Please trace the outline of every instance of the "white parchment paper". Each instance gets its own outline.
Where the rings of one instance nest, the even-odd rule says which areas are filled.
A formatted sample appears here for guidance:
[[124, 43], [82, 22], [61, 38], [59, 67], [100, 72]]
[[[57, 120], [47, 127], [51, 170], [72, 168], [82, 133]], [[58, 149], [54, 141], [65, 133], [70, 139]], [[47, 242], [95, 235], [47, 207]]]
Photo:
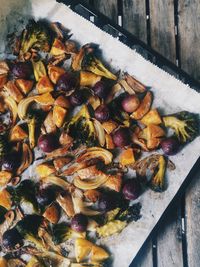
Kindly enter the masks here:
[[[74, 34], [72, 39], [77, 41], [82, 45], [89, 42], [98, 43], [103, 52], [103, 57], [111, 64], [114, 69], [125, 71], [133, 75], [144, 84], [152, 88], [155, 97], [154, 102], [154, 107], [162, 107], [166, 114], [182, 110], [186, 110], [200, 114], [200, 94], [190, 88], [146, 60], [137, 53], [115, 39], [72, 11], [64, 5], [58, 3], [54, 0], [33, 0], [30, 2], [27, 0], [0, 0], [1, 4], [0, 15], [1, 28], [0, 39], [0, 48], [2, 53], [5, 47], [5, 38], [7, 31], [11, 31], [16, 28], [15, 21], [28, 18], [31, 14], [36, 18], [46, 18], [52, 21], [59, 21]], [[191, 169], [194, 164], [200, 155], [200, 136], [191, 143], [186, 146], [180, 153], [175, 156], [171, 157], [176, 166], [175, 170], [167, 173], [167, 177], [169, 185], [167, 190], [163, 193], [156, 193], [150, 190], [146, 191], [139, 199], [142, 205], [142, 217], [139, 221], [131, 223], [121, 234], [101, 240], [101, 243], [108, 246], [114, 257], [113, 264], [114, 267], [128, 267], [164, 211], [171, 201]]]

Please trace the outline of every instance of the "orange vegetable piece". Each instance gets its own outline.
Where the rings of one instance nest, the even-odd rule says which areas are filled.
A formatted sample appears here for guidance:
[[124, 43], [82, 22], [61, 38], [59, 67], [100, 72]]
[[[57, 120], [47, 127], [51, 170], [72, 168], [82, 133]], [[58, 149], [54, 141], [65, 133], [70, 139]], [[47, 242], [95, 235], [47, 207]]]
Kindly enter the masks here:
[[41, 164], [36, 167], [36, 171], [39, 176], [41, 177], [45, 177], [50, 175], [55, 172], [55, 170], [54, 166], [49, 165], [49, 164], [44, 163], [42, 164]]
[[152, 124], [157, 125], [161, 124], [162, 122], [161, 116], [160, 115], [157, 110], [158, 109], [154, 109], [150, 110], [141, 120], [141, 124], [142, 123], [146, 125]]
[[18, 79], [16, 80], [16, 84], [21, 91], [25, 94], [29, 93], [33, 87], [34, 81], [30, 80]]
[[63, 68], [52, 65], [49, 65], [48, 68], [48, 74], [51, 81], [55, 84], [56, 84], [61, 75], [65, 73], [65, 70]]
[[64, 123], [65, 117], [67, 113], [67, 110], [66, 109], [59, 106], [54, 106], [53, 111], [53, 120], [55, 124], [58, 128], [62, 127], [63, 123]]
[[107, 134], [109, 134], [118, 127], [118, 125], [115, 121], [109, 120], [103, 123], [102, 124], [103, 127]]
[[122, 151], [119, 157], [119, 161], [122, 166], [124, 166], [132, 164], [135, 162], [134, 152], [132, 148], [127, 148], [129, 149], [124, 149], [126, 150]]
[[44, 76], [40, 78], [38, 82], [36, 87], [39, 94], [47, 93], [52, 91], [54, 90], [53, 85], [50, 80], [48, 76]]
[[10, 210], [12, 205], [11, 196], [9, 192], [5, 189], [2, 189], [0, 192], [0, 206], [2, 206], [8, 210]]
[[130, 116], [132, 119], [139, 120], [143, 118], [149, 111], [152, 103], [153, 97], [152, 93], [149, 91], [148, 91], [143, 99], [140, 104], [137, 110], [133, 112]]
[[15, 125], [12, 129], [10, 133], [10, 141], [15, 141], [13, 142], [20, 141], [21, 141], [27, 138], [28, 136], [28, 134], [24, 131], [20, 125]]
[[113, 144], [113, 140], [111, 136], [112, 135], [110, 135], [106, 133], [105, 137], [106, 141], [106, 148], [109, 149], [114, 149], [115, 147], [114, 142]]

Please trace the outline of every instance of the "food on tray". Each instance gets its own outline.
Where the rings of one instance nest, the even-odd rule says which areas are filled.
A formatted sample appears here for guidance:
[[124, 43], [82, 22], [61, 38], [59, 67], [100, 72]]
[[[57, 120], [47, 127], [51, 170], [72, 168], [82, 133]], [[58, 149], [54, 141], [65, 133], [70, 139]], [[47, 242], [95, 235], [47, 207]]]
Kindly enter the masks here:
[[[16, 36], [12, 59], [6, 58], [0, 62], [0, 110], [1, 114], [0, 129], [0, 155], [1, 159], [0, 182], [0, 233], [1, 253], [0, 264], [4, 266], [69, 266], [73, 267], [90, 266], [102, 267], [110, 256], [108, 248], [104, 248], [99, 245], [101, 239], [118, 234], [130, 223], [139, 220], [141, 207], [138, 199], [149, 188], [156, 192], [167, 190], [166, 173], [174, 166], [167, 156], [176, 154], [185, 145], [198, 135], [198, 120], [195, 114], [183, 111], [170, 115], [161, 113], [162, 107], [154, 107], [153, 92], [134, 77], [126, 73], [117, 74], [108, 67], [98, 55], [98, 45], [86, 44], [79, 49], [65, 28], [59, 23], [49, 23], [41, 20], [37, 22], [30, 20], [23, 32]], [[165, 155], [158, 150], [160, 147]]]

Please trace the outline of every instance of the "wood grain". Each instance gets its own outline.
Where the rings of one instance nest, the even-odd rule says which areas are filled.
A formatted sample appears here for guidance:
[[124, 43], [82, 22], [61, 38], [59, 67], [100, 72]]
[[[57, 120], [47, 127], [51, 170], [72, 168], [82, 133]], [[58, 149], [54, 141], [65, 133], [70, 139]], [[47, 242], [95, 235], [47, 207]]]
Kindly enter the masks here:
[[152, 48], [156, 50], [174, 63], [176, 60], [175, 33], [174, 10], [174, 0], [150, 0], [150, 22], [151, 40], [151, 44]]
[[200, 245], [200, 229], [199, 225], [200, 219], [200, 172], [198, 172], [193, 179], [193, 180], [188, 189], [186, 193], [186, 204], [185, 208], [186, 226], [187, 247], [188, 261], [188, 267], [195, 267], [199, 266], [200, 260], [200, 255], [199, 251]]
[[113, 20], [115, 22], [117, 22], [118, 18], [118, 11], [117, 0], [100, 0], [96, 1], [96, 0], [94, 2], [94, 7], [102, 13]]
[[181, 68], [183, 69], [197, 79], [200, 80], [200, 24], [200, 0], [180, 0], [178, 9], [179, 17], [179, 26], [178, 24], [179, 30], [180, 50]]
[[177, 204], [180, 204], [176, 206], [168, 215], [165, 221], [159, 227], [157, 235], [157, 266], [160, 267], [175, 267], [179, 266], [182, 267], [183, 265], [182, 243], [182, 237], [181, 216], [180, 203]]
[[123, 14], [123, 27], [127, 30], [132, 33], [141, 40], [143, 40], [145, 43], [147, 40], [147, 34], [146, 15], [146, 4], [145, 0], [123, 0], [122, 2], [123, 8], [122, 6]]
[[149, 240], [142, 249], [138, 255], [130, 266], [131, 267], [151, 267], [155, 266], [153, 264], [152, 245], [152, 242], [153, 241]]

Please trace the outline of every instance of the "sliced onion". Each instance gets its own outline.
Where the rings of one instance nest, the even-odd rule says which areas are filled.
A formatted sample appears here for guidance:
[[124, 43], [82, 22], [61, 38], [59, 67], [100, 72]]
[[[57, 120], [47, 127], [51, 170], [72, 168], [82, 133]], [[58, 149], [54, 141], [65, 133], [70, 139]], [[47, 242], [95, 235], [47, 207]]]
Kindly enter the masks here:
[[7, 104], [11, 111], [12, 115], [12, 125], [14, 125], [16, 121], [18, 112], [18, 109], [17, 104], [14, 99], [10, 96], [6, 96], [4, 100], [6, 104]]
[[105, 183], [109, 178], [109, 175], [100, 175], [102, 176], [97, 176], [92, 179], [87, 180], [85, 179], [86, 180], [81, 180], [78, 176], [74, 178], [74, 185], [80, 189], [85, 190], [95, 189], [99, 187]]
[[104, 147], [106, 139], [105, 138], [105, 133], [104, 129], [99, 121], [95, 119], [93, 119], [93, 124], [95, 129], [96, 135], [98, 139], [99, 143], [102, 147]]

